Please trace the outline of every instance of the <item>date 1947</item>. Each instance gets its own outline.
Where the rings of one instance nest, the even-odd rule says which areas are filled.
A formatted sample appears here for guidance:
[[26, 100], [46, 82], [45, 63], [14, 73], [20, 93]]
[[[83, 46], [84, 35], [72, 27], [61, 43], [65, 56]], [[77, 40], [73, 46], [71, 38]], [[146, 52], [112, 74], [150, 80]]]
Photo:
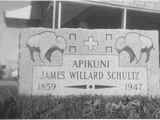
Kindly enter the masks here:
[[134, 90], [138, 91], [142, 90], [142, 84], [140, 83], [129, 83], [125, 84], [125, 90]]

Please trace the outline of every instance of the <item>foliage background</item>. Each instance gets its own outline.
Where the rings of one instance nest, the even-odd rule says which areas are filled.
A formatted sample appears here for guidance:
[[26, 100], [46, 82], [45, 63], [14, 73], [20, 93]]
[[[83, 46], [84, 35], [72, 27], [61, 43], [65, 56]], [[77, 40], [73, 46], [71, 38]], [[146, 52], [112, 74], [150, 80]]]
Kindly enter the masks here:
[[97, 95], [93, 96], [86, 95], [80, 96], [69, 96], [65, 97], [51, 96], [19, 96], [15, 87], [11, 87], [5, 86], [4, 87], [0, 87], [0, 118], [2, 119], [7, 118], [24, 119], [24, 118], [28, 119], [41, 118], [75, 118], [160, 118], [160, 98], [156, 98], [139, 96], [98, 96]]

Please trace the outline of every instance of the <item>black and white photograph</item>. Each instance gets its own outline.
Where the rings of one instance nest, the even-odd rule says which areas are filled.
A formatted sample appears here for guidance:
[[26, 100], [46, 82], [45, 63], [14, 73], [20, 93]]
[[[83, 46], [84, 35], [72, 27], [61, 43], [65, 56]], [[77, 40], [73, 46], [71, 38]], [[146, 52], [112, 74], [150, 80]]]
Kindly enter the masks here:
[[160, 119], [160, 38], [160, 0], [49, 0], [0, 0], [0, 119]]

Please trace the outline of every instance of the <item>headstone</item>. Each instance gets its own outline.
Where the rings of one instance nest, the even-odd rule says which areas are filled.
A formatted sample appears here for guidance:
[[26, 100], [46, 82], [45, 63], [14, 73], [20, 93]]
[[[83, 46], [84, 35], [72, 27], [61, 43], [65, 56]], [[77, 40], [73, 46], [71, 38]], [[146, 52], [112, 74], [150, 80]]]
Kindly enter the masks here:
[[129, 30], [111, 29], [97, 29], [93, 30], [81, 29], [71, 29], [67, 28], [55, 30], [55, 31], [48, 29], [35, 29], [33, 28], [22, 31], [20, 43], [20, 73], [19, 90], [20, 94], [33, 95], [49, 95], [47, 94], [64, 96], [67, 95], [79, 95], [88, 94], [95, 95], [93, 94], [102, 95], [159, 95], [160, 85], [158, 73], [159, 69], [159, 62], [158, 31]]

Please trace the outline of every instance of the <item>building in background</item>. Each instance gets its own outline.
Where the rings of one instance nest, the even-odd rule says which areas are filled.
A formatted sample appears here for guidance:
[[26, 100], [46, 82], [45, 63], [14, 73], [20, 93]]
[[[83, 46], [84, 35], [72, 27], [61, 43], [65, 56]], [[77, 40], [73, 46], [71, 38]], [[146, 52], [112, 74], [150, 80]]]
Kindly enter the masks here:
[[12, 67], [17, 68], [18, 60], [18, 37], [17, 32], [24, 28], [35, 27], [43, 27], [56, 29], [59, 28], [77, 28], [81, 27], [91, 29], [133, 29], [152, 30], [156, 30], [160, 31], [160, 0], [146, 1], [148, 0], [102, 0], [90, 0], [68, 1], [59, 1], [57, 0], [55, 1], [0, 1], [0, 26], [1, 30], [0, 37], [0, 64], [4, 64]]
[[[55, 28], [64, 27], [74, 27], [72, 28], [78, 27], [79, 21], [84, 21], [88, 23], [89, 27], [93, 29], [96, 28], [113, 28], [136, 29], [159, 29], [160, 7], [160, 0], [146, 1], [148, 0], [103, 0], [94, 0], [64, 1], [60, 1], [56, 0], [56, 4], [54, 5], [55, 1], [39, 1], [9, 2], [1, 1], [0, 6], [3, 6], [3, 12], [5, 12], [5, 21], [8, 27], [22, 28], [31, 27], [47, 27], [52, 28], [52, 24], [55, 23]], [[52, 8], [55, 7], [55, 9]], [[54, 12], [54, 17], [53, 15]]]

